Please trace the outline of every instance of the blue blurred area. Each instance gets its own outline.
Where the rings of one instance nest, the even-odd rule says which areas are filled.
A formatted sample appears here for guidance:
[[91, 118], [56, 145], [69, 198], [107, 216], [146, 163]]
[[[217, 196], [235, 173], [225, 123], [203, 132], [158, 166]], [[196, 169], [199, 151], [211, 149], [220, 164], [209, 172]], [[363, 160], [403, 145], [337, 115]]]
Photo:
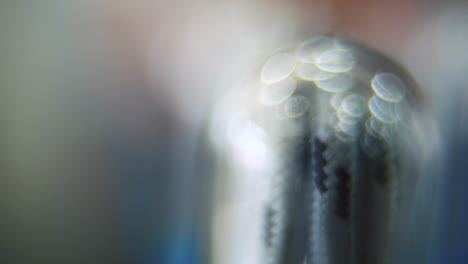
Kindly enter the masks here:
[[201, 259], [200, 248], [196, 239], [190, 233], [192, 232], [181, 232], [184, 234], [178, 235], [176, 231], [176, 233], [169, 233], [168, 235], [158, 239], [156, 243], [152, 244], [152, 248], [151, 253], [142, 263], [149, 264], [157, 264], [161, 263], [172, 264], [202, 264]]
[[445, 106], [444, 130], [447, 147], [446, 152], [444, 170], [441, 176], [444, 178], [442, 192], [440, 195], [440, 208], [437, 213], [438, 223], [436, 234], [436, 238], [432, 247], [433, 251], [430, 254], [433, 258], [430, 263], [438, 264], [447, 263], [466, 263], [468, 259], [468, 176], [468, 111], [467, 113], [468, 105], [465, 86], [461, 91], [451, 106]]

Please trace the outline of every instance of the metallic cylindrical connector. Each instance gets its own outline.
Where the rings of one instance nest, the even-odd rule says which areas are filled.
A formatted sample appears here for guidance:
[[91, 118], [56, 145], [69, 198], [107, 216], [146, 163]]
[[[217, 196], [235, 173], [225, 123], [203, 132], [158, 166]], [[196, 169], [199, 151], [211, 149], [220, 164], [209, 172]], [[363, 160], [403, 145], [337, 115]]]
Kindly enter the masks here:
[[[314, 37], [293, 48], [282, 50], [267, 59], [255, 78], [248, 85], [240, 102], [244, 118], [255, 125], [261, 132], [266, 159], [255, 164], [260, 167], [262, 181], [256, 182], [266, 187], [257, 209], [262, 217], [261, 261], [270, 264], [310, 263], [316, 264], [367, 263], [393, 263], [398, 249], [398, 240], [405, 216], [405, 203], [411, 202], [411, 194], [418, 176], [423, 154], [419, 132], [424, 125], [423, 100], [411, 76], [400, 66], [384, 55], [355, 43], [331, 37]], [[243, 135], [241, 130], [229, 132], [235, 138]], [[257, 150], [254, 144], [249, 152]]]

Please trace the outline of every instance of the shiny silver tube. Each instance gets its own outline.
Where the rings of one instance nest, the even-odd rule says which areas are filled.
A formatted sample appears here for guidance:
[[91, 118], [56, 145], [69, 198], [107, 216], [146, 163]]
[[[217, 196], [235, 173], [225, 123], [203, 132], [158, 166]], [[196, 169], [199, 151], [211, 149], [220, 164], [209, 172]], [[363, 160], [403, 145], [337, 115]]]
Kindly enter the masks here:
[[[262, 171], [261, 180], [254, 184], [264, 191], [259, 199], [258, 194], [245, 194], [258, 202], [250, 208], [261, 216], [262, 221], [252, 222], [261, 232], [257, 235], [259, 254], [251, 263], [285, 264], [290, 263], [332, 264], [343, 263], [395, 263], [399, 250], [399, 241], [404, 239], [404, 227], [413, 203], [413, 194], [417, 188], [424, 164], [433, 153], [423, 147], [423, 140], [434, 140], [420, 134], [430, 119], [425, 111], [424, 101], [415, 82], [407, 71], [384, 55], [355, 43], [331, 37], [314, 37], [292, 48], [282, 50], [269, 57], [243, 91], [246, 95], [236, 103], [234, 109], [243, 109], [243, 124], [231, 128], [229, 142], [244, 135], [263, 147], [255, 150], [255, 144], [244, 146], [242, 151], [236, 154], [237, 148], [228, 147], [223, 150], [236, 156], [257, 151], [262, 151], [263, 162], [249, 161], [257, 166], [241, 164], [234, 160], [226, 159], [229, 169], [217, 172], [239, 180], [239, 171]], [[253, 125], [262, 136], [255, 135], [245, 130], [246, 124]]]

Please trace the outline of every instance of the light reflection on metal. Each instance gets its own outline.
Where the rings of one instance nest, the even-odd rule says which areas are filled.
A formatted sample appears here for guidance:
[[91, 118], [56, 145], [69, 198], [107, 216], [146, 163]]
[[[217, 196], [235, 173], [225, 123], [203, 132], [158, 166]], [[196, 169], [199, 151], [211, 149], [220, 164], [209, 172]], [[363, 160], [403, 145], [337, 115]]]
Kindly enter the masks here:
[[299, 95], [300, 96], [294, 96], [290, 98], [289, 99], [285, 104], [284, 106], [284, 110], [286, 114], [287, 117], [292, 118], [296, 118], [304, 114], [308, 108], [309, 106], [309, 102], [307, 98]]
[[329, 92], [336, 93], [345, 91], [349, 89], [353, 86], [354, 82], [353, 78], [351, 76], [344, 74], [338, 74], [333, 77], [325, 80], [322, 80], [316, 81], [316, 86], [321, 89], [327, 92]]
[[325, 52], [333, 49], [336, 47], [335, 43], [335, 39], [330, 37], [315, 37], [305, 41], [299, 45], [295, 52], [296, 55], [301, 62], [308, 63], [316, 63], [317, 58]]
[[249, 168], [261, 170], [267, 167], [270, 162], [269, 155], [271, 151], [267, 142], [265, 131], [253, 121], [248, 119], [244, 114], [239, 114], [229, 121], [227, 134], [229, 143], [232, 149], [233, 159], [237, 161], [240, 164]]
[[364, 97], [360, 95], [352, 94], [344, 98], [344, 99], [341, 104], [341, 108], [350, 116], [359, 118], [363, 116], [366, 113], [365, 102], [366, 101]]
[[260, 92], [260, 98], [261, 102], [265, 105], [275, 105], [279, 104], [283, 102], [293, 94], [296, 88], [296, 79], [290, 77], [269, 85], [262, 86], [262, 90]]
[[333, 95], [330, 100], [330, 104], [334, 109], [338, 109], [338, 108], [341, 104], [342, 100], [348, 95], [350, 95], [347, 93], [338, 93], [334, 95]]
[[385, 101], [376, 96], [372, 96], [369, 100], [369, 109], [373, 116], [385, 123], [392, 123], [397, 121], [399, 117], [398, 118], [397, 113], [395, 110], [395, 104]]
[[403, 81], [399, 77], [394, 74], [390, 73], [379, 73], [374, 76], [371, 81], [371, 86], [376, 94], [378, 96], [384, 100], [391, 102], [398, 102], [404, 98], [405, 89], [405, 85]]
[[355, 63], [354, 57], [352, 53], [348, 51], [335, 49], [336, 50], [330, 50], [325, 52], [318, 57], [316, 63], [319, 68], [324, 71], [337, 73], [341, 73], [350, 71], [353, 67]]
[[262, 81], [267, 84], [272, 84], [282, 80], [289, 76], [295, 69], [296, 65], [296, 59], [293, 55], [286, 53], [279, 53], [270, 58], [264, 65], [262, 69], [261, 78]]
[[307, 81], [320, 81], [330, 79], [337, 75], [335, 74], [330, 72], [324, 71], [314, 64], [310, 64], [304, 63], [300, 65], [298, 70], [297, 71], [297, 77], [300, 79]]

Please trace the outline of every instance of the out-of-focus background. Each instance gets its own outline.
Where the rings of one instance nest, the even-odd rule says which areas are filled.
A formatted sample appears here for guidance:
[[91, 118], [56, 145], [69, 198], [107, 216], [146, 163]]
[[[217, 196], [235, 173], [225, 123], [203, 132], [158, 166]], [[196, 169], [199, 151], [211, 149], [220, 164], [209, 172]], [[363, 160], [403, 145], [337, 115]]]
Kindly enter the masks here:
[[[214, 181], [209, 171], [215, 160], [207, 151], [206, 126], [214, 104], [266, 56], [276, 50], [318, 34], [336, 34], [381, 50], [403, 64], [416, 77], [441, 133], [441, 142], [426, 142], [441, 145], [442, 166], [436, 180], [436, 188], [428, 187], [421, 200], [428, 209], [421, 221], [430, 222], [431, 235], [424, 236], [425, 230], [415, 230], [414, 250], [425, 256], [425, 263], [466, 263], [468, 259], [468, 231], [465, 224], [468, 219], [468, 198], [465, 189], [468, 185], [467, 95], [468, 83], [468, 6], [464, 1], [293, 0], [157, 1], [139, 0], [18, 0], [0, 2], [0, 157], [0, 263], [147, 263], [182, 264], [223, 263], [212, 259], [210, 251], [214, 242], [210, 236]], [[412, 263], [409, 257], [401, 263]]]

